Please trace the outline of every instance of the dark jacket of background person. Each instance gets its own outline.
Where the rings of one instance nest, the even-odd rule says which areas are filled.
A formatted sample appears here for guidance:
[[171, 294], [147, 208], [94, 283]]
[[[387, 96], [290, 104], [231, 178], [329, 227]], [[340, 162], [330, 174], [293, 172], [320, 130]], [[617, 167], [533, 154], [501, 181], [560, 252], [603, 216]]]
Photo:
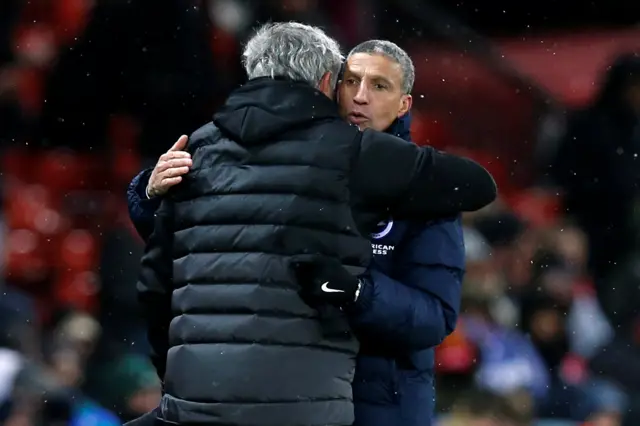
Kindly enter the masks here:
[[[388, 213], [382, 207], [374, 222], [352, 212], [351, 205], [395, 206], [393, 212], [424, 217], [434, 210], [437, 215], [464, 202], [439, 195], [450, 183], [452, 196], [467, 180], [452, 182], [473, 173], [480, 184], [485, 183], [483, 205], [492, 200], [496, 189], [489, 174], [475, 163], [413, 145], [386, 134], [370, 131], [360, 132], [339, 118], [335, 103], [305, 83], [265, 78], [252, 80], [232, 94], [214, 120], [191, 135], [188, 147], [195, 161], [191, 171], [162, 204], [143, 260], [139, 292], [149, 325], [149, 337], [159, 375], [164, 378], [165, 393], [161, 405], [162, 417], [170, 422], [239, 425], [349, 425], [353, 424], [352, 381], [358, 344], [353, 337], [329, 338], [324, 335], [316, 311], [303, 302], [288, 263], [291, 255], [317, 252], [363, 270], [370, 264], [371, 246], [359, 232], [370, 228]], [[447, 179], [447, 175], [457, 171], [463, 174]]]
[[568, 212], [575, 217], [590, 237], [591, 265], [599, 284], [617, 263], [623, 261], [635, 244], [637, 232], [634, 223], [633, 210], [638, 197], [638, 186], [640, 179], [640, 105], [631, 105], [630, 88], [640, 86], [640, 57], [631, 55], [619, 58], [611, 67], [600, 92], [593, 105], [573, 116], [565, 139], [560, 148], [554, 167], [555, 178], [565, 191], [565, 201]]

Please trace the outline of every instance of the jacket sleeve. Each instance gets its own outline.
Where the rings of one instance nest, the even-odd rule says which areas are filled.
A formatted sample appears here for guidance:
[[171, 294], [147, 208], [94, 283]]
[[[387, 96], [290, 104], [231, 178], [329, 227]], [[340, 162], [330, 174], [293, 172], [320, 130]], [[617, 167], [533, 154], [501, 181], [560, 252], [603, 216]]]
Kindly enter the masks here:
[[358, 334], [367, 336], [369, 340], [378, 341], [383, 345], [411, 351], [433, 347], [442, 342], [454, 329], [460, 308], [461, 286], [464, 273], [464, 246], [460, 219], [448, 219], [423, 227], [394, 254], [400, 258], [400, 263], [394, 270], [395, 279], [372, 269], [363, 278], [363, 289], [351, 315], [352, 323]]
[[140, 236], [143, 240], [147, 241], [153, 230], [154, 224], [154, 214], [159, 207], [162, 199], [158, 197], [149, 200], [146, 195], [146, 188], [148, 184], [152, 169], [146, 169], [133, 178], [127, 190], [127, 199], [130, 218]]
[[438, 151], [428, 146], [418, 146], [391, 135], [366, 129], [362, 134], [360, 148], [352, 174], [353, 185], [359, 196], [366, 200], [365, 204], [375, 208], [388, 208], [396, 219], [403, 220], [413, 220], [424, 221], [429, 219], [453, 216], [463, 211], [476, 211], [495, 200], [497, 193], [496, 183], [487, 170], [472, 160]]
[[162, 381], [166, 366], [166, 359], [168, 348], [168, 333], [169, 325], [172, 319], [171, 302], [173, 274], [172, 252], [173, 234], [173, 202], [167, 198], [162, 203], [155, 217], [152, 233], [147, 244], [142, 260], [140, 276], [137, 284], [138, 296], [144, 318], [147, 322], [148, 339], [151, 347], [151, 359]]

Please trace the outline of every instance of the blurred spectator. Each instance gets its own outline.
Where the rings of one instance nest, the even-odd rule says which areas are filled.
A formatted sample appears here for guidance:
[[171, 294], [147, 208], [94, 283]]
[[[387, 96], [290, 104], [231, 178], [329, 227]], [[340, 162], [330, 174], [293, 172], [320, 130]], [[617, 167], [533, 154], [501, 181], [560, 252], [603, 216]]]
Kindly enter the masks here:
[[0, 148], [9, 141], [14, 140], [24, 131], [24, 120], [17, 96], [20, 74], [19, 61], [16, 57], [13, 45], [13, 32], [20, 16], [21, 0], [2, 0], [0, 4]]
[[63, 51], [47, 83], [46, 102], [42, 119], [42, 135], [48, 146], [64, 146], [85, 152], [105, 150], [110, 114], [125, 111], [139, 120], [141, 127], [138, 145], [122, 146], [128, 141], [118, 140], [120, 148], [138, 151], [143, 158], [156, 158], [168, 148], [177, 135], [190, 132], [209, 119], [213, 104], [216, 85], [214, 74], [216, 68], [208, 44], [206, 11], [196, 7], [188, 7], [183, 0], [167, 0], [160, 4], [152, 0], [128, 1], [101, 0], [96, 3], [86, 30], [75, 44]]
[[101, 374], [102, 400], [107, 402], [108, 406], [113, 408], [123, 422], [132, 420], [158, 407], [161, 395], [160, 381], [152, 364], [146, 356], [138, 355], [123, 355], [104, 366]]
[[438, 426], [528, 426], [532, 425], [533, 412], [526, 406], [520, 405], [517, 398], [512, 398], [502, 397], [486, 391], [472, 390], [462, 393], [455, 404], [449, 416], [442, 421]]
[[507, 328], [496, 323], [491, 313], [491, 302], [493, 298], [493, 294], [489, 292], [463, 295], [463, 305], [465, 312], [458, 325], [465, 334], [468, 340], [479, 348], [479, 364], [476, 373], [476, 380], [479, 386], [497, 393], [505, 395], [525, 389], [537, 402], [546, 399], [550, 378], [549, 373], [536, 349], [528, 339], [518, 331]]
[[[637, 160], [640, 144], [640, 58], [635, 54], [627, 54], [620, 57], [609, 67], [598, 96], [592, 105], [572, 117], [565, 140], [561, 146], [555, 164], [554, 176], [565, 191], [565, 202], [568, 211], [585, 231], [589, 239], [591, 269], [594, 274], [595, 285], [602, 312], [584, 294], [574, 303], [584, 311], [588, 309], [599, 315], [589, 319], [590, 340], [582, 339], [582, 348], [587, 350], [591, 369], [625, 387], [630, 393], [631, 412], [635, 413], [640, 405], [640, 370], [633, 367], [640, 364], [640, 352], [638, 334], [639, 319], [637, 301], [640, 279], [638, 273], [638, 238], [640, 227], [636, 211], [640, 178]], [[607, 319], [611, 327], [603, 326]], [[582, 325], [588, 323], [583, 316]]]
[[[600, 293], [609, 292], [602, 280], [617, 265], [624, 262], [636, 244], [638, 229], [634, 211], [638, 196], [638, 185], [640, 181], [638, 153], [640, 149], [640, 57], [632, 53], [618, 58], [609, 68], [597, 98], [588, 108], [575, 114], [570, 122], [565, 139], [560, 148], [554, 168], [554, 175], [565, 192], [565, 203], [567, 210], [587, 233], [591, 244], [591, 267], [596, 276]], [[612, 311], [605, 305], [607, 312]]]
[[[518, 396], [519, 404], [533, 407], [539, 415], [559, 419], [586, 420], [595, 415], [619, 420], [626, 407], [626, 399], [620, 388], [589, 368], [588, 361], [611, 342], [613, 332], [598, 305], [586, 274], [587, 243], [579, 229], [568, 225], [542, 230], [529, 229], [512, 216], [498, 210], [491, 213], [486, 212], [467, 223], [476, 223], [477, 230], [467, 226], [465, 230], [467, 265], [463, 299], [463, 312], [455, 334], [477, 348], [476, 366], [469, 372], [477, 386], [507, 397]], [[528, 272], [519, 272], [522, 267]]]

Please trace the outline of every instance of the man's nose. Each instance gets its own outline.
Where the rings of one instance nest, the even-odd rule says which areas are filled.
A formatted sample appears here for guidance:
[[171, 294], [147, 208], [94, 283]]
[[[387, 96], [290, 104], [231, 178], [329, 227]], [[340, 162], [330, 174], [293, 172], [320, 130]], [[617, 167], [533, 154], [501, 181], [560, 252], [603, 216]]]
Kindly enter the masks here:
[[363, 81], [359, 86], [355, 96], [354, 97], [354, 102], [361, 105], [369, 103], [368, 102], [368, 92], [366, 86]]

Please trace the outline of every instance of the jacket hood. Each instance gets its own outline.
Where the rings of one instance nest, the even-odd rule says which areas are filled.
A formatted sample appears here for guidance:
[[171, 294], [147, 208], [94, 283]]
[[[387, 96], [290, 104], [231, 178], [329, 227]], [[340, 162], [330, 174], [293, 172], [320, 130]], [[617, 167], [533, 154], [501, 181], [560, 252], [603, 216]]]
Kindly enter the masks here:
[[275, 136], [299, 127], [303, 127], [315, 122], [331, 118], [339, 118], [338, 111], [336, 104], [321, 92], [304, 82], [290, 80], [279, 78], [264, 77], [251, 80], [231, 94], [224, 105], [214, 117], [213, 122], [222, 132], [241, 145], [256, 145], [268, 142]]

